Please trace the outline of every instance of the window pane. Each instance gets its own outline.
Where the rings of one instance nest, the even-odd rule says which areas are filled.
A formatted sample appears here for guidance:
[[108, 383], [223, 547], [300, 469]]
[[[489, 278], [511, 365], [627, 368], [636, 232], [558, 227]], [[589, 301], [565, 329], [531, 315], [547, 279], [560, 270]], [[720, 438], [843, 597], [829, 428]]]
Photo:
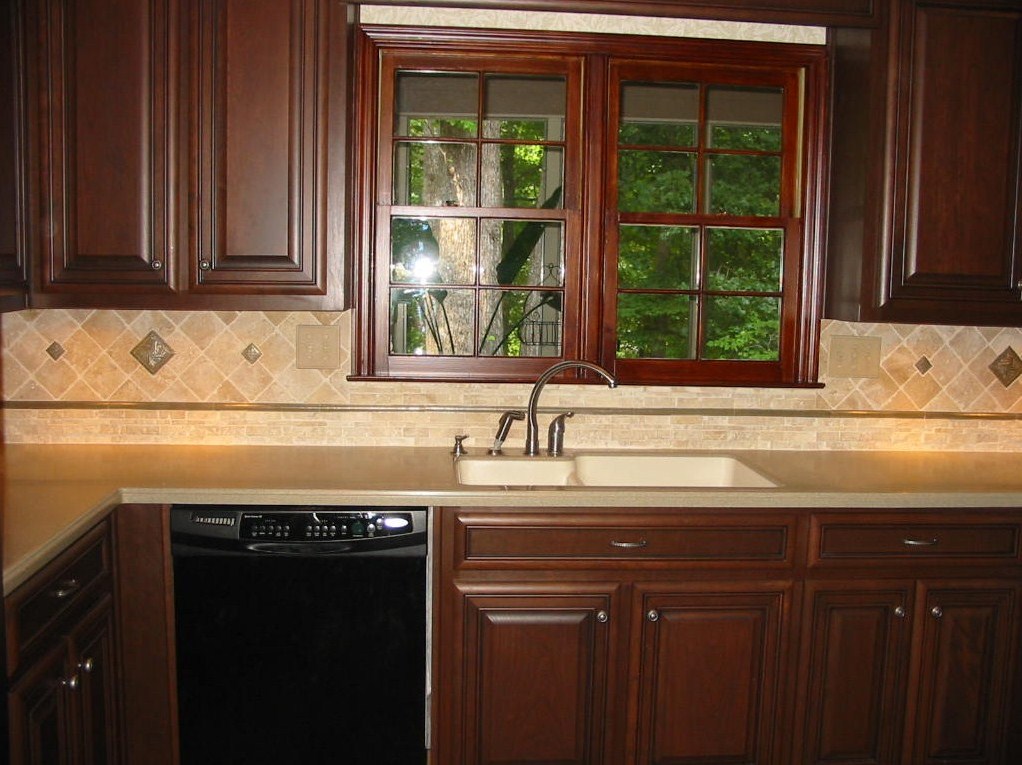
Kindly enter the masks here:
[[566, 86], [564, 77], [488, 75], [485, 80], [483, 137], [519, 140], [560, 140], [563, 136], [563, 127], [566, 111]]
[[394, 355], [437, 355], [464, 356], [473, 354], [474, 320], [474, 294], [472, 290], [450, 290], [439, 288], [424, 289], [420, 288], [405, 289], [395, 288], [391, 290], [390, 313], [390, 352]]
[[708, 290], [723, 291], [747, 291], [776, 292], [781, 290], [783, 247], [783, 231], [778, 229], [709, 228], [707, 232], [707, 269], [706, 286]]
[[715, 214], [773, 216], [779, 215], [780, 205], [781, 159], [775, 156], [737, 155], [714, 155], [708, 159], [709, 169], [707, 176], [709, 203], [709, 212]]
[[501, 220], [487, 219], [481, 222], [480, 235], [481, 239], [480, 280], [482, 284], [503, 285], [562, 286], [564, 273], [563, 244], [563, 225], [558, 222]]
[[562, 149], [530, 144], [488, 144], [483, 146], [482, 187], [482, 206], [498, 207], [561, 208], [561, 184], [563, 176], [563, 153]]
[[769, 151], [780, 151], [782, 147], [781, 138], [781, 124], [783, 101], [783, 91], [778, 88], [747, 88], [714, 86], [707, 90], [707, 113], [709, 144], [713, 148], [745, 149]]
[[481, 293], [481, 334], [480, 355], [489, 356], [533, 357], [538, 356], [561, 356], [562, 310], [562, 294], [561, 290], [543, 291], [506, 291], [488, 290]]
[[646, 358], [687, 359], [693, 357], [692, 342], [696, 335], [691, 326], [695, 311], [696, 301], [692, 296], [624, 293], [618, 295], [617, 327], [617, 358]]
[[478, 76], [474, 74], [398, 72], [396, 86], [395, 135], [415, 137], [477, 137], [478, 86]]
[[691, 289], [696, 281], [695, 277], [698, 260], [698, 229], [689, 227], [642, 225], [622, 225], [619, 230], [618, 278], [620, 288]]
[[756, 297], [721, 297], [706, 298], [706, 321], [703, 357], [709, 359], [738, 360], [777, 360], [779, 356], [780, 314], [780, 299]]
[[395, 149], [394, 172], [394, 203], [398, 205], [447, 206], [474, 206], [476, 197], [476, 147], [470, 144], [425, 142], [420, 143], [400, 142]]
[[658, 146], [695, 146], [697, 142], [698, 99], [699, 95], [698, 85], [688, 84], [648, 83], [629, 82], [622, 85], [620, 110], [619, 143], [624, 144]]
[[475, 220], [462, 218], [435, 218], [431, 219], [395, 218], [391, 220], [391, 283], [433, 284], [473, 284], [475, 269]]
[[695, 153], [623, 150], [619, 153], [618, 180], [618, 207], [621, 212], [694, 212], [695, 200]]

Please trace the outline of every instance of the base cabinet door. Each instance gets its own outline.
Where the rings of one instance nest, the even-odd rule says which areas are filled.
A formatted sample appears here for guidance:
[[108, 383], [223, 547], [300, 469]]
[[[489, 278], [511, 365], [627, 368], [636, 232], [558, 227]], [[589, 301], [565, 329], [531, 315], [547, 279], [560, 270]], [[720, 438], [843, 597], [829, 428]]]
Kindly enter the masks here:
[[73, 731], [68, 700], [68, 658], [66, 649], [62, 644], [33, 664], [11, 688], [9, 698], [11, 762], [21, 765], [53, 765], [71, 762]]
[[557, 763], [561, 765], [593, 765], [606, 762], [603, 753], [611, 600], [610, 594], [522, 590], [515, 592], [474, 591], [463, 595], [462, 703], [457, 725], [449, 726], [448, 731], [460, 737], [443, 761], [476, 765]]
[[784, 669], [784, 652], [791, 596], [790, 583], [764, 589], [759, 585], [715, 585], [712, 590], [668, 593], [646, 593], [641, 602], [641, 637], [638, 741], [635, 762], [650, 765], [721, 762], [781, 763], [780, 755], [775, 753], [777, 717], [781, 704], [780, 680]]

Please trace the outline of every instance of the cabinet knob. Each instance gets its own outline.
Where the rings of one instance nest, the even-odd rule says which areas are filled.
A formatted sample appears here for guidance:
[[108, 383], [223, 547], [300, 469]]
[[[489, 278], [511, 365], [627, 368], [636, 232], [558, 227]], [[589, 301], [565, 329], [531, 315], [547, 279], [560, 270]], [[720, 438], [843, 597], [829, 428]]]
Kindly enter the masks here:
[[899, 618], [903, 618], [907, 615], [904, 606], [898, 605], [894, 610], [894, 615]]
[[210, 261], [206, 260], [201, 260], [199, 263], [200, 270], [206, 271], [210, 270], [211, 266]]
[[73, 675], [68, 678], [62, 678], [60, 681], [60, 685], [61, 685], [69, 690], [73, 691], [77, 689], [79, 685], [79, 680], [78, 675]]
[[609, 614], [603, 610], [599, 610], [596, 615], [596, 620], [600, 623], [607, 623], [609, 620]]
[[652, 609], [647, 612], [646, 617], [649, 622], [657, 622], [660, 617], [659, 613], [654, 609]]
[[154, 260], [151, 264], [152, 270], [161, 270], [163, 266], [162, 261], [158, 260]]
[[938, 619], [943, 616], [943, 609], [939, 606], [934, 606], [930, 612], [933, 617]]
[[92, 657], [86, 657], [77, 665], [80, 670], [86, 674], [91, 674], [94, 668], [94, 661]]

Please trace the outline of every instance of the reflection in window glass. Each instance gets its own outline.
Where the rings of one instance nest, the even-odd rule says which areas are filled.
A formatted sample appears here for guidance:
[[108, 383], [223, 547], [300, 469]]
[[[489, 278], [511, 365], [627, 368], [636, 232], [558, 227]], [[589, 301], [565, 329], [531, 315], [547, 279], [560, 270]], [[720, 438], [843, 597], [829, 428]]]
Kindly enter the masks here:
[[706, 288], [715, 291], [742, 291], [779, 292], [781, 287], [783, 252], [783, 230], [774, 229], [710, 228], [707, 232], [707, 265]]
[[476, 149], [474, 145], [455, 143], [416, 143], [400, 142], [395, 149], [394, 182], [394, 203], [400, 205], [431, 206], [447, 207], [475, 205], [476, 179]]
[[562, 286], [564, 276], [563, 225], [559, 222], [485, 219], [480, 224], [480, 283], [488, 285], [499, 285]]
[[474, 321], [475, 313], [473, 290], [436, 288], [392, 288], [390, 303], [390, 353], [394, 355], [469, 356], [473, 354]]
[[780, 299], [771, 297], [713, 296], [706, 298], [706, 310], [703, 357], [709, 359], [766, 360], [773, 361], [779, 359]]
[[688, 84], [648, 83], [628, 82], [622, 84], [621, 93], [620, 119], [618, 140], [620, 144], [630, 145], [691, 147], [696, 145], [699, 104], [699, 90], [697, 85]]
[[698, 229], [692, 227], [645, 225], [622, 225], [619, 230], [618, 287], [624, 289], [690, 289], [697, 281], [695, 268], [698, 262]]
[[783, 91], [779, 88], [752, 88], [713, 86], [707, 91], [707, 114], [709, 145], [714, 148], [771, 151], [781, 151], [781, 128], [783, 101]]
[[391, 283], [429, 284], [470, 284], [474, 283], [475, 263], [475, 220], [463, 218], [403, 218], [397, 217], [391, 220]]
[[617, 358], [681, 359], [695, 358], [692, 345], [696, 335], [694, 327], [696, 301], [694, 297], [683, 295], [622, 293], [618, 295], [617, 318]]
[[560, 290], [540, 291], [510, 291], [486, 290], [481, 293], [480, 320], [481, 329], [479, 354], [486, 356], [528, 357], [557, 356], [561, 355], [562, 315], [562, 304], [563, 294]]
[[779, 156], [745, 155], [714, 155], [708, 159], [707, 186], [710, 213], [743, 216], [777, 216], [780, 212], [781, 161]]
[[477, 111], [478, 76], [474, 74], [447, 73], [398, 72], [396, 85], [395, 134], [399, 136], [418, 137], [474, 137], [478, 134]]
[[623, 212], [695, 212], [695, 153], [624, 150], [618, 154], [618, 209]]
[[554, 209], [561, 207], [561, 191], [560, 184], [563, 177], [563, 149], [532, 144], [485, 144], [483, 148], [483, 169], [482, 206], [497, 207]]
[[564, 77], [552, 77], [513, 75], [486, 75], [485, 82], [483, 128], [483, 137], [516, 140], [560, 140], [563, 136], [563, 128], [566, 112], [566, 83]]

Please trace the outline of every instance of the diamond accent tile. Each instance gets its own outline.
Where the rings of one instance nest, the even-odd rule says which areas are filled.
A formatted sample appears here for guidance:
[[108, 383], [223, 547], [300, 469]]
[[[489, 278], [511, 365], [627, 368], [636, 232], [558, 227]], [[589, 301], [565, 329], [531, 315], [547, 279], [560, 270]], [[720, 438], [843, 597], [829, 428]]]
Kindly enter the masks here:
[[933, 365], [928, 358], [924, 355], [914, 364], [919, 373], [925, 375], [932, 369]]
[[260, 350], [254, 343], [250, 343], [241, 353], [244, 358], [251, 364], [253, 364], [262, 356], [262, 352]]
[[1001, 383], [1006, 387], [1012, 384], [1022, 373], [1022, 360], [1010, 345], [989, 365], [989, 368]]
[[46, 348], [46, 353], [55, 361], [65, 354], [66, 351], [61, 344], [55, 341]]
[[174, 350], [153, 329], [136, 345], [132, 348], [131, 355], [151, 374], [155, 375], [174, 355]]

